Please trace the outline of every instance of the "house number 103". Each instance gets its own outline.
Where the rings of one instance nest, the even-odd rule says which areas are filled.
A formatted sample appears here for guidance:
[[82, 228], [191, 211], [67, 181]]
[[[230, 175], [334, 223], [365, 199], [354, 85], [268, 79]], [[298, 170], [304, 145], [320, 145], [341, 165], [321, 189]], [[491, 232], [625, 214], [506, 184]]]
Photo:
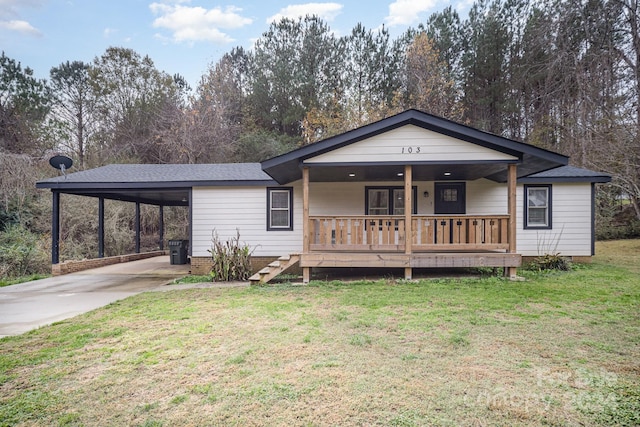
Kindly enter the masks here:
[[419, 146], [413, 147], [414, 146], [411, 146], [407, 147], [402, 147], [402, 154], [420, 154], [420, 148]]

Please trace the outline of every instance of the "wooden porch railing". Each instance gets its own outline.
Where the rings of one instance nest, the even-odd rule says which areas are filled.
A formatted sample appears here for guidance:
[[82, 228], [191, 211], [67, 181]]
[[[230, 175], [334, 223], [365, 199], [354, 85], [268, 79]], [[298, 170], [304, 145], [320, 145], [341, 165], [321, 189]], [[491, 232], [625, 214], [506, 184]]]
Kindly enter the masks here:
[[[405, 216], [311, 216], [309, 219], [310, 251], [377, 251], [404, 252], [406, 239]], [[468, 216], [438, 216], [412, 216], [412, 251], [464, 251], [487, 250], [509, 250], [508, 232], [509, 215]]]

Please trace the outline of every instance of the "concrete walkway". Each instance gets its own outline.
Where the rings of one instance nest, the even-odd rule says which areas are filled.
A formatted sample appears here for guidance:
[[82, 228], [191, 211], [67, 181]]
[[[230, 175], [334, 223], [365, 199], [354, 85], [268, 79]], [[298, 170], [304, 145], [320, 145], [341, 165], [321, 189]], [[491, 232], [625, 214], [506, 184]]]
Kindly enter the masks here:
[[190, 265], [170, 265], [170, 256], [160, 256], [121, 264], [117, 264], [71, 274], [48, 278], [0, 288], [0, 337], [16, 335], [101, 307], [118, 300], [146, 291], [162, 288], [176, 278], [183, 277], [189, 273]]

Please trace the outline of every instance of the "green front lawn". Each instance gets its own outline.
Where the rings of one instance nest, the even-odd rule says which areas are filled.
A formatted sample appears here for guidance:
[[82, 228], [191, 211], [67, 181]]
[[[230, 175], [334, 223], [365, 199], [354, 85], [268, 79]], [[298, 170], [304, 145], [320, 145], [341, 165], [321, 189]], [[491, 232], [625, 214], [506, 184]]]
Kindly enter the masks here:
[[617, 266], [612, 248], [592, 265], [579, 266], [569, 273], [528, 273], [526, 282], [509, 282], [500, 278], [428, 280], [413, 282], [386, 280], [362, 282], [313, 282], [308, 286], [281, 284], [268, 287], [182, 290], [138, 295], [73, 319], [20, 336], [0, 340], [0, 425], [115, 425], [165, 426], [188, 425], [388, 426], [459, 425], [640, 425], [640, 280], [635, 269], [640, 263], [640, 251], [621, 250], [627, 258]]

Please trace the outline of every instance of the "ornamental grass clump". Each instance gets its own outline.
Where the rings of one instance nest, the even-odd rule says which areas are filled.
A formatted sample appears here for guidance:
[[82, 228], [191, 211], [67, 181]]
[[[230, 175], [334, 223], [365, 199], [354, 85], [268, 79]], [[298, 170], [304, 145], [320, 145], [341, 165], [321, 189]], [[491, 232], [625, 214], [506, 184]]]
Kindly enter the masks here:
[[224, 281], [247, 280], [251, 273], [251, 264], [250, 260], [252, 251], [249, 246], [240, 242], [240, 234], [238, 229], [236, 236], [229, 239], [225, 242], [221, 241], [215, 229], [212, 233], [212, 248], [207, 252], [211, 253], [213, 263], [210, 275], [213, 281]]
[[545, 254], [534, 259], [529, 265], [529, 269], [533, 271], [545, 271], [550, 270], [567, 271], [571, 271], [571, 262], [566, 258], [559, 255], [561, 254]]

